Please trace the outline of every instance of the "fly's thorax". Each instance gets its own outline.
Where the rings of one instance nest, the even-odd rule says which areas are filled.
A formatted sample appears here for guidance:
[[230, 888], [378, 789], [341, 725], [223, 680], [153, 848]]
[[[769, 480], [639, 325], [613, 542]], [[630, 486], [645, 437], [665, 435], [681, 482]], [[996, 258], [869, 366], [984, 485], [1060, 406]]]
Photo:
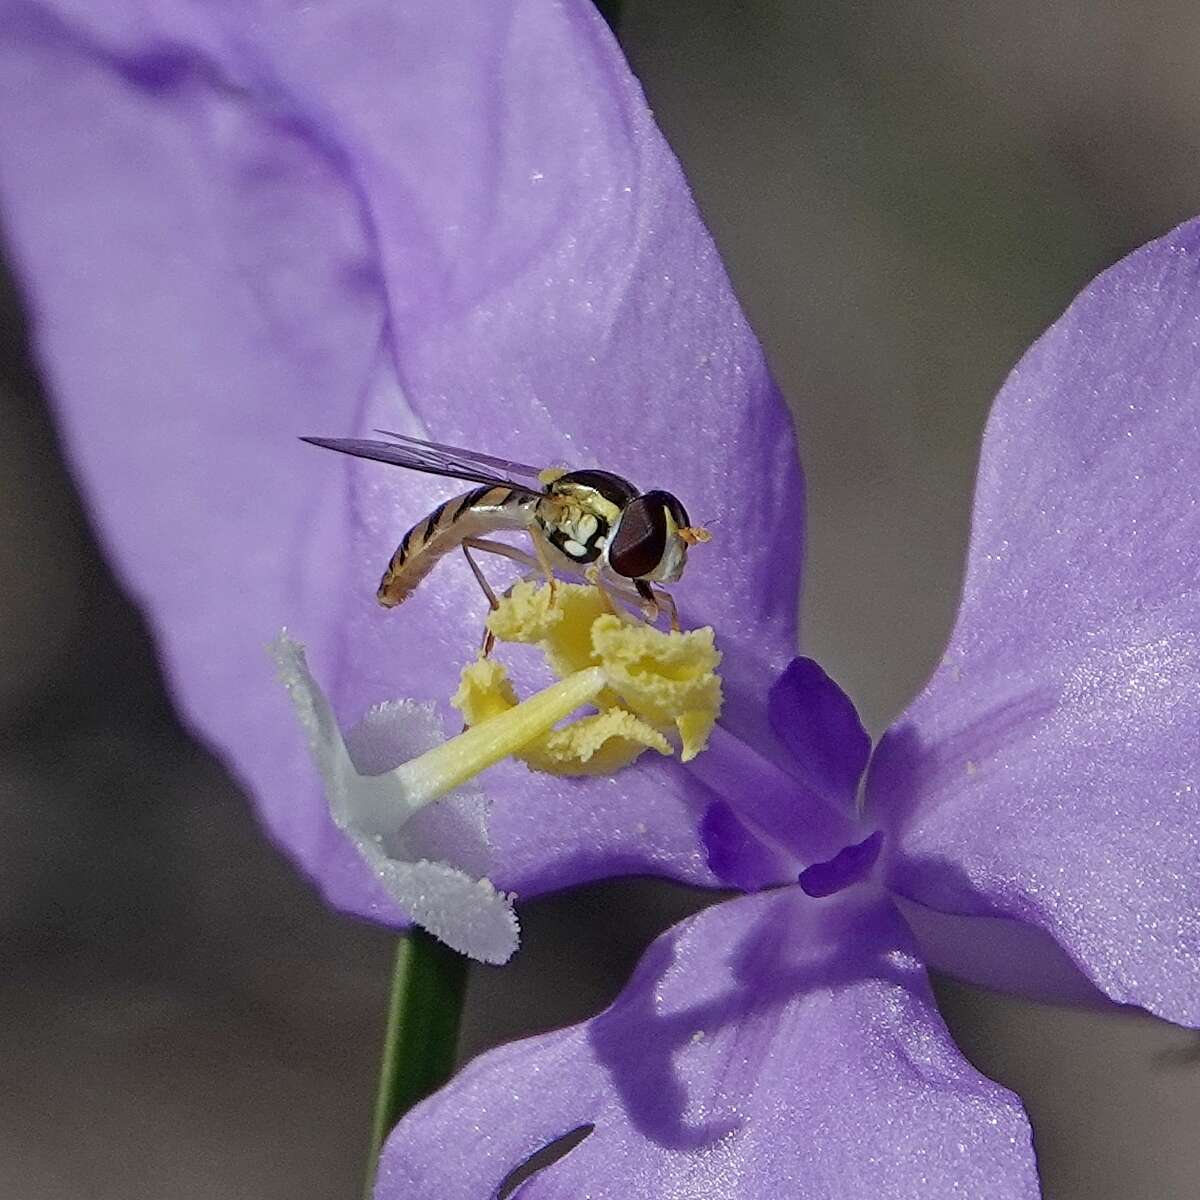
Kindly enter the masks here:
[[548, 542], [574, 564], [585, 565], [595, 562], [600, 556], [607, 541], [611, 526], [607, 519], [586, 507], [570, 503], [544, 504], [539, 512], [539, 523]]
[[605, 549], [612, 529], [618, 520], [625, 505], [637, 495], [636, 489], [627, 481], [608, 472], [593, 470], [567, 472], [551, 482], [538, 506], [537, 519], [546, 539], [571, 562], [583, 566], [597, 561]]

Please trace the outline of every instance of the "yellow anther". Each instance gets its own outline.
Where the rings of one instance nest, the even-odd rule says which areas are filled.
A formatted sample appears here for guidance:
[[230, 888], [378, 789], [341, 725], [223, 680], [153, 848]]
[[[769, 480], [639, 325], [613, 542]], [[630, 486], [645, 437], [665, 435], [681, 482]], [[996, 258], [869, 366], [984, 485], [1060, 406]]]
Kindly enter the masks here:
[[[664, 732], [677, 734], [685, 762], [703, 750], [721, 707], [721, 682], [715, 671], [720, 661], [711, 629], [668, 633], [608, 613], [601, 593], [592, 586], [559, 583], [553, 605], [547, 588], [521, 582], [489, 617], [488, 627], [498, 640], [539, 645], [552, 669], [565, 679], [600, 666], [609, 684], [592, 699], [600, 712], [543, 734], [515, 754], [533, 769], [565, 775], [608, 774], [630, 763], [647, 749], [671, 753]], [[470, 726], [516, 703], [516, 696], [502, 667], [490, 659], [465, 667], [455, 703]]]
[[464, 667], [461, 672], [459, 688], [450, 701], [451, 705], [461, 713], [467, 726], [472, 726], [515, 707], [519, 702], [505, 669], [497, 660], [490, 658], [480, 658]]
[[591, 631], [594, 621], [608, 611], [599, 589], [588, 585], [559, 583], [553, 603], [547, 587], [528, 582], [518, 583], [487, 618], [487, 628], [501, 641], [540, 646], [552, 670], [561, 677], [599, 663], [592, 645]]
[[618, 708], [610, 708], [601, 713], [582, 717], [562, 728], [553, 730], [531, 745], [520, 757], [534, 770], [563, 775], [608, 775], [632, 763], [648, 748], [670, 757], [673, 748], [663, 735], [628, 711]]
[[682, 760], [689, 761], [704, 749], [708, 736], [720, 713], [722, 698], [721, 682], [716, 670], [722, 656], [715, 648], [712, 627], [677, 633], [664, 633], [648, 625], [630, 625], [611, 616], [602, 616], [592, 624], [592, 644], [610, 685], [627, 708], [657, 728], [676, 727], [682, 742]]

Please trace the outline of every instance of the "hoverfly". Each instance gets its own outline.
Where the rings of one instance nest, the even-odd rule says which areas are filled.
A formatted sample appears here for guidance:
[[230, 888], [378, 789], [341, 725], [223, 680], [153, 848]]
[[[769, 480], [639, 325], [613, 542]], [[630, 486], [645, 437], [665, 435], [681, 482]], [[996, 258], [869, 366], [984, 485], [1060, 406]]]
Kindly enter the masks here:
[[[710, 540], [708, 530], [691, 525], [683, 504], [667, 490], [640, 491], [620, 475], [597, 469], [538, 468], [480, 453], [380, 430], [391, 441], [306, 437], [302, 441], [354, 456], [432, 474], [472, 482], [478, 486], [439, 505], [405, 534], [382, 576], [377, 592], [378, 603], [391, 608], [406, 600], [440, 560], [459, 546], [493, 608], [497, 600], [470, 551], [495, 553], [541, 572], [553, 586], [555, 571], [588, 579], [608, 597], [610, 589], [630, 600], [630, 584], [650, 620], [657, 619], [660, 603], [668, 609], [674, 629], [679, 626], [672, 597], [651, 585], [673, 583], [682, 576], [689, 546]], [[536, 554], [533, 558], [504, 542], [492, 541], [487, 535], [504, 530], [528, 531]]]

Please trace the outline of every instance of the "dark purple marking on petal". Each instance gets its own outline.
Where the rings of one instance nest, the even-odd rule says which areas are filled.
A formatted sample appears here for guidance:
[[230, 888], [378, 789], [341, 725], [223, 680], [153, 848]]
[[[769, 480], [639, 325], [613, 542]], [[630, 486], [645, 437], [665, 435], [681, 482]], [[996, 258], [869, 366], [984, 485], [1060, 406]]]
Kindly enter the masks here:
[[725, 801], [717, 799], [706, 808], [701, 824], [701, 836], [710, 869], [723, 883], [744, 891], [754, 891], [764, 886], [779, 882], [787, 877], [787, 857], [771, 850], [763, 841], [748, 830]]
[[786, 772], [720, 724], [713, 730], [707, 750], [684, 766], [686, 771], [728, 804], [741, 822], [753, 833], [792, 855], [796, 865], [776, 881], [790, 881], [795, 878], [795, 868], [826, 859], [863, 834], [856, 817], [796, 776]]
[[811, 897], [818, 898], [830, 896], [866, 878], [877, 861], [884, 839], [883, 831], [876, 831], [859, 843], [846, 847], [828, 861], [812, 864], [800, 873], [798, 881], [802, 889]]
[[176, 46], [161, 46], [139, 54], [133, 54], [118, 60], [119, 65], [129, 82], [149, 92], [165, 92], [181, 86], [194, 79], [209, 74], [206, 65], [200, 57], [190, 50]]
[[868, 761], [871, 743], [851, 700], [814, 660], [796, 656], [771, 688], [769, 696], [769, 712], [772, 728], [791, 754], [799, 771], [827, 798], [845, 804], [854, 803], [859, 781]]

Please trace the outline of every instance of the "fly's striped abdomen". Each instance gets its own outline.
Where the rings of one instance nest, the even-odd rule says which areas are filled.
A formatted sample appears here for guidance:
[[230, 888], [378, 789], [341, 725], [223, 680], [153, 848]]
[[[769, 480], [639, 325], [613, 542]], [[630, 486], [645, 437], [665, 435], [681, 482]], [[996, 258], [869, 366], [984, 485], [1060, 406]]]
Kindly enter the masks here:
[[377, 593], [378, 602], [388, 608], [397, 605], [409, 596], [443, 556], [457, 547], [467, 538], [483, 536], [497, 530], [527, 528], [533, 520], [539, 497], [501, 485], [485, 485], [444, 502], [406, 533], [383, 575]]

